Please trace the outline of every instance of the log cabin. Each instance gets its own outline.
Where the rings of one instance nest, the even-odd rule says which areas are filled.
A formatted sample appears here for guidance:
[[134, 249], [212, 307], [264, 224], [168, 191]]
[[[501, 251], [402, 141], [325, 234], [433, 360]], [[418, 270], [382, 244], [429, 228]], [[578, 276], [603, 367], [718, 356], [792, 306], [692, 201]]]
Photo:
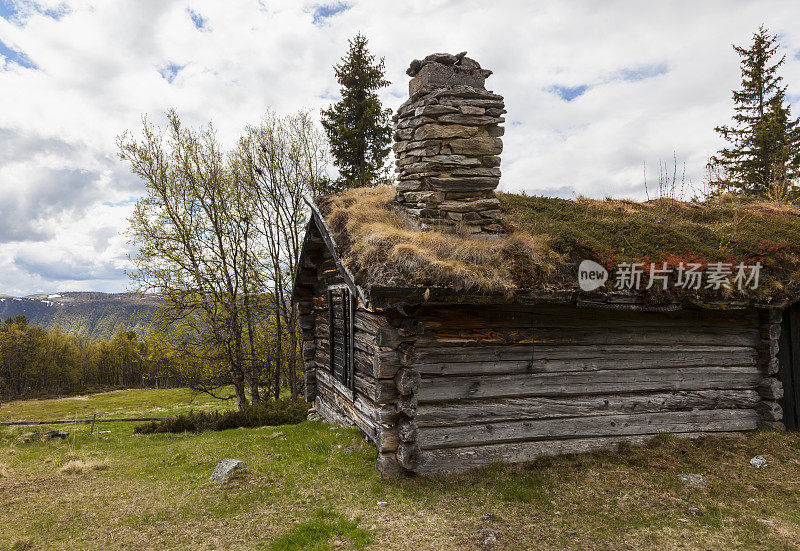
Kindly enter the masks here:
[[327, 422], [358, 426], [378, 450], [377, 469], [383, 474], [456, 472], [497, 462], [523, 462], [541, 455], [582, 452], [644, 442], [662, 432], [687, 437], [748, 431], [761, 427], [797, 429], [800, 412], [800, 208], [727, 197], [701, 202], [680, 202], [669, 196], [646, 202], [535, 197], [497, 193], [505, 108], [502, 97], [484, 88], [489, 72], [463, 54], [434, 54], [410, 64], [409, 98], [394, 116], [398, 185], [348, 191], [314, 199], [294, 284], [294, 298], [301, 314], [306, 398]]

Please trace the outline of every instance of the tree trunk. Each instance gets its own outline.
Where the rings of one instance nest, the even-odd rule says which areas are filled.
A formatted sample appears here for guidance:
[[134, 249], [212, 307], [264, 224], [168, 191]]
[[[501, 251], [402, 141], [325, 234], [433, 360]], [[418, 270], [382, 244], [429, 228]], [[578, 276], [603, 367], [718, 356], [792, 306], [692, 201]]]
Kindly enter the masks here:
[[282, 360], [282, 340], [283, 332], [281, 319], [280, 306], [277, 305], [277, 296], [276, 299], [276, 333], [277, 337], [276, 348], [276, 360], [274, 374], [275, 372], [274, 381], [275, 384], [274, 389], [274, 396], [276, 400], [280, 397], [280, 375]]
[[242, 371], [239, 367], [232, 365], [230, 370], [232, 383], [233, 384], [236, 396], [238, 408], [241, 412], [248, 403], [245, 392], [245, 384]]

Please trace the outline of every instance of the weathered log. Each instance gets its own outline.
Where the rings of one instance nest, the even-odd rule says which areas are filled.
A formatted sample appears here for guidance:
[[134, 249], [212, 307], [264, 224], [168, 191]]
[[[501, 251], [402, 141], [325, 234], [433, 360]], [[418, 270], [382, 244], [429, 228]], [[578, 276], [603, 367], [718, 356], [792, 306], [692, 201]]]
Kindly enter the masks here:
[[417, 360], [416, 355], [415, 347], [412, 345], [404, 342], [399, 345], [397, 349], [399, 360], [402, 366], [411, 367], [415, 365]]
[[396, 350], [379, 350], [374, 353], [372, 360], [372, 369], [371, 376], [378, 378], [389, 378], [394, 377], [400, 368], [401, 364], [398, 354]]
[[[380, 452], [390, 452], [396, 450], [399, 444], [399, 438], [395, 427], [377, 424], [375, 420], [362, 410], [365, 402], [352, 401], [332, 387], [325, 385], [318, 385], [318, 402], [325, 402], [325, 407], [334, 412], [330, 415], [337, 424], [346, 425], [354, 424], [375, 443]], [[320, 412], [326, 419], [329, 417]]]
[[[604, 449], [615, 449], [619, 444], [642, 445], [656, 436], [652, 434], [642, 435], [606, 437], [560, 440], [534, 441], [454, 448], [446, 448], [424, 451], [421, 455], [421, 459], [415, 471], [424, 474], [459, 472], [499, 462], [521, 462], [530, 461], [540, 456], [587, 452]], [[707, 432], [674, 434], [680, 438], [695, 438], [709, 436]], [[726, 436], [731, 433], [720, 432], [715, 434]]]
[[[366, 396], [359, 392], [353, 392], [353, 401], [347, 397], [343, 397], [343, 399], [350, 401], [353, 407], [376, 425], [380, 424], [389, 426], [395, 424], [399, 414], [393, 404], [378, 404]], [[318, 374], [318, 383], [325, 389], [326, 393], [335, 392], [335, 384], [330, 373], [326, 371], [320, 371]]]
[[376, 460], [376, 468], [381, 477], [389, 479], [399, 477], [403, 472], [403, 471], [396, 457], [396, 453], [380, 453]]
[[377, 379], [361, 373], [356, 372], [354, 377], [355, 389], [378, 404], [388, 404], [394, 402], [398, 396], [397, 388], [392, 379]]
[[376, 444], [378, 449], [381, 453], [393, 452], [397, 450], [400, 443], [398, 432], [394, 427], [386, 427], [380, 426], [376, 428], [377, 440]]
[[762, 374], [754, 367], [722, 367], [616, 370], [551, 374], [531, 374], [466, 377], [423, 378], [417, 396], [420, 403], [501, 397], [588, 395], [595, 394], [689, 390], [742, 389], [755, 388], [762, 379]]
[[397, 328], [399, 334], [405, 338], [412, 337], [421, 334], [424, 330], [423, 324], [418, 320], [411, 318], [403, 318], [400, 322]]
[[759, 310], [760, 318], [762, 323], [771, 324], [779, 324], [782, 322], [783, 314], [783, 310], [778, 308], [764, 308]]
[[772, 377], [765, 377], [760, 383], [757, 388], [757, 390], [761, 396], [769, 400], [780, 400], [784, 394], [783, 386], [779, 379]]
[[[318, 394], [314, 401], [314, 406], [317, 411], [327, 422], [341, 426], [349, 426], [353, 424], [352, 420], [345, 417], [342, 413], [337, 411], [328, 397], [324, 398]], [[374, 433], [371, 438], [374, 442]]]
[[410, 418], [414, 418], [416, 415], [418, 407], [418, 402], [416, 396], [413, 395], [409, 396], [400, 396], [396, 403], [396, 408], [397, 412], [402, 414]]
[[401, 443], [398, 448], [396, 456], [400, 465], [406, 469], [411, 470], [415, 470], [420, 461], [420, 449], [416, 444], [410, 443]]
[[783, 417], [783, 411], [778, 402], [768, 400], [760, 401], [755, 408], [762, 420], [769, 421], [780, 421]]
[[[519, 360], [541, 359], [545, 360], [568, 359], [593, 359], [637, 357], [650, 358], [656, 356], [687, 355], [690, 359], [701, 355], [705, 361], [719, 354], [748, 363], [754, 358], [754, 347], [750, 346], [686, 345], [667, 344], [663, 345], [611, 345], [601, 340], [589, 345], [579, 345], [515, 344], [494, 344], [490, 345], [440, 342], [436, 346], [416, 347], [415, 354], [417, 363], [431, 363], [440, 361], [459, 362]], [[760, 340], [758, 346], [763, 345]]]
[[779, 342], [776, 340], [762, 340], [759, 350], [762, 356], [769, 358], [774, 358], [778, 356], [779, 350]]
[[766, 355], [759, 355], [757, 362], [758, 367], [764, 374], [771, 375], [778, 373], [780, 367], [780, 363], [778, 357], [770, 357]]
[[714, 347], [681, 348], [677, 347], [607, 347], [603, 346], [587, 347], [552, 347], [509, 346], [505, 347], [474, 347], [478, 350], [472, 359], [468, 353], [472, 348], [450, 349], [453, 357], [448, 357], [443, 348], [432, 354], [423, 349], [417, 349], [418, 362], [415, 367], [423, 374], [436, 375], [501, 374], [559, 372], [679, 367], [732, 366], [754, 366], [759, 360], [759, 355], [755, 348], [749, 347], [722, 348]]
[[757, 328], [718, 328], [714, 327], [704, 328], [687, 327], [682, 330], [665, 327], [642, 328], [633, 324], [626, 326], [609, 327], [601, 325], [579, 328], [564, 326], [549, 328], [542, 328], [523, 326], [503, 329], [489, 325], [481, 329], [468, 332], [458, 330], [456, 324], [438, 331], [429, 331], [413, 340], [417, 347], [435, 346], [442, 342], [465, 344], [499, 337], [506, 341], [534, 343], [544, 345], [567, 345], [584, 346], [602, 343], [609, 345], [652, 345], [758, 346], [762, 340]]
[[782, 328], [780, 324], [762, 324], [760, 328], [760, 334], [763, 339], [772, 340], [776, 340], [780, 338], [781, 330]]
[[[354, 353], [354, 366], [357, 371], [376, 378], [384, 378], [391, 379], [397, 372], [402, 367], [396, 350], [386, 350], [375, 347], [369, 352], [365, 352], [362, 347], [356, 346]], [[317, 347], [315, 359], [318, 365], [325, 366], [329, 365], [328, 346], [328, 341], [327, 336], [323, 337], [317, 337]]]
[[494, 305], [478, 308], [467, 305], [436, 305], [424, 305], [415, 315], [422, 320], [426, 330], [475, 329], [482, 331], [488, 328], [498, 331], [511, 327], [583, 327], [660, 328], [687, 327], [716, 329], [726, 327], [736, 330], [751, 326], [755, 331], [760, 320], [753, 311], [743, 310], [716, 311], [712, 310], [680, 310], [673, 312], [651, 312], [594, 308], [580, 308], [568, 305], [552, 304], [524, 305]]
[[419, 428], [416, 442], [422, 450], [445, 447], [460, 447], [474, 445], [535, 440], [652, 434], [663, 432], [675, 433], [708, 431], [713, 432], [726, 432], [752, 430], [757, 427], [759, 415], [751, 409], [735, 410], [706, 410], [614, 415], [534, 420], [509, 421], [468, 425]]
[[304, 399], [308, 402], [313, 402], [317, 397], [317, 389], [316, 384], [314, 384], [307, 382], [304, 388]]
[[316, 349], [316, 345], [312, 342], [307, 342], [303, 344], [302, 351], [302, 355], [305, 360], [310, 360], [314, 359]]
[[403, 368], [397, 372], [394, 378], [395, 384], [400, 394], [407, 396], [415, 393], [419, 389], [420, 383], [420, 374], [415, 369]]
[[417, 440], [418, 432], [418, 428], [416, 424], [412, 421], [408, 419], [402, 419], [398, 424], [398, 434], [401, 441], [406, 442], [412, 442]]
[[355, 324], [357, 331], [362, 331], [370, 335], [373, 341], [377, 346], [393, 348], [397, 347], [403, 340], [395, 328], [389, 324], [385, 317], [367, 313], [362, 311], [358, 311], [355, 318]]
[[605, 415], [616, 413], [647, 413], [704, 409], [726, 409], [753, 408], [763, 400], [756, 391], [750, 390], [703, 390], [645, 394], [613, 394], [594, 396], [576, 396], [560, 398], [541, 397], [480, 400], [424, 404], [416, 408], [415, 420], [420, 427], [454, 425], [526, 419], [537, 419]]

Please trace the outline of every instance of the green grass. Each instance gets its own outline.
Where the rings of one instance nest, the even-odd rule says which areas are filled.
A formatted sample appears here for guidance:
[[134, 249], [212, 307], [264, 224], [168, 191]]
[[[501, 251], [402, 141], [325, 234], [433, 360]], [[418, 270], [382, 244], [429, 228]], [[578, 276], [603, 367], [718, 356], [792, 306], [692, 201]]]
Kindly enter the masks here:
[[[22, 443], [18, 436], [28, 427], [0, 428], [0, 550], [28, 544], [32, 549], [310, 549], [421, 550], [484, 549], [483, 541], [491, 531], [497, 538], [495, 549], [795, 549], [800, 547], [800, 435], [757, 431], [745, 437], [688, 441], [663, 436], [647, 447], [542, 459], [525, 465], [496, 465], [460, 475], [381, 480], [373, 467], [377, 452], [356, 430], [332, 428], [324, 423], [305, 422], [298, 425], [188, 434], [133, 435], [132, 423], [110, 423], [101, 427], [111, 433], [90, 435], [88, 425], [73, 426], [68, 441]], [[230, 456], [248, 463], [247, 473], [221, 487], [208, 479], [217, 461]], [[62, 474], [61, 467], [69, 460], [100, 462], [108, 468], [73, 474]], [[709, 488], [688, 488], [677, 479], [680, 473], [701, 473], [709, 479]], [[172, 390], [144, 394], [151, 403], [182, 405]], [[748, 465], [753, 455], [765, 455], [769, 465], [759, 470]], [[112, 411], [115, 400], [129, 399], [124, 392], [100, 397]], [[16, 405], [20, 412], [42, 407], [37, 403]]]
[[235, 401], [222, 402], [204, 394], [195, 394], [184, 388], [177, 389], [134, 389], [53, 399], [20, 400], [3, 403], [0, 407], [0, 421], [31, 420], [66, 420], [91, 418], [95, 414], [100, 418], [164, 417], [187, 412], [191, 410], [210, 411], [236, 408]]
[[[764, 266], [760, 288], [752, 292], [757, 295], [784, 294], [797, 298], [800, 294], [800, 289], [794, 284], [800, 277], [800, 207], [730, 198], [724, 198], [711, 203], [687, 203], [666, 199], [644, 203], [622, 200], [571, 200], [500, 193], [498, 198], [516, 229], [531, 235], [546, 237], [548, 249], [568, 259], [593, 258], [611, 268], [620, 262], [666, 263], [675, 267], [681, 262], [698, 262], [704, 265], [711, 262], [754, 263], [759, 260]], [[565, 277], [574, 277], [570, 271]]]
[[335, 547], [347, 546], [353, 549], [363, 549], [373, 539], [369, 532], [358, 527], [358, 521], [351, 521], [346, 519], [340, 514], [324, 510], [320, 510], [315, 513], [314, 519], [297, 524], [268, 547], [272, 551], [324, 551], [330, 548], [330, 543], [334, 542]]

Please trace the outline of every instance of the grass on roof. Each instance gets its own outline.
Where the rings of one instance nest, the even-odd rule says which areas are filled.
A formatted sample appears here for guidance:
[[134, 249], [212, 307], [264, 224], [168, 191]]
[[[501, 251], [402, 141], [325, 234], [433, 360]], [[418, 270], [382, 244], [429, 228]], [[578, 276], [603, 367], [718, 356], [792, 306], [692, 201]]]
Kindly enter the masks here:
[[320, 206], [343, 253], [344, 261], [361, 285], [437, 286], [469, 291], [513, 293], [525, 290], [559, 290], [575, 288], [575, 265], [583, 259], [593, 259], [612, 270], [620, 262], [668, 263], [671, 268], [682, 262], [751, 264], [762, 262], [761, 287], [752, 292], [755, 298], [780, 300], [800, 296], [800, 208], [790, 205], [725, 197], [704, 203], [688, 203], [665, 199], [641, 203], [627, 200], [570, 200], [499, 193], [508, 234], [500, 239], [477, 239], [464, 230], [420, 231], [401, 219], [390, 208], [394, 187], [356, 189], [322, 199]]

